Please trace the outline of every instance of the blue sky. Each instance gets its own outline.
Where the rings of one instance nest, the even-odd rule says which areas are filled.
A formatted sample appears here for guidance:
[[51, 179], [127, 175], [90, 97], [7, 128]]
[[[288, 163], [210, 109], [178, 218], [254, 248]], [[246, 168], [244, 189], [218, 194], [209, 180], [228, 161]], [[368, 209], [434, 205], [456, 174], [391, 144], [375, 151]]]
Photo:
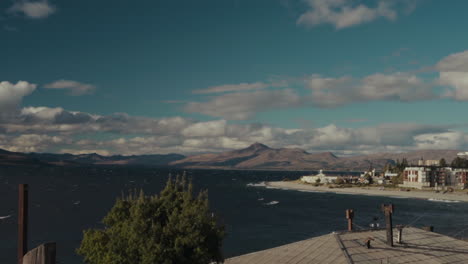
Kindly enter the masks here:
[[136, 3], [117, 1], [12, 0], [0, 2], [0, 57], [4, 63], [0, 65], [0, 148], [23, 151], [117, 154], [216, 152], [243, 147], [257, 141], [276, 147], [300, 147], [312, 152], [331, 151], [341, 155], [434, 148], [441, 149], [465, 149], [468, 141], [464, 112], [468, 99], [468, 36], [466, 32], [468, 2], [462, 0], [446, 1], [424, 0], [245, 0], [157, 1], [141, 0]]

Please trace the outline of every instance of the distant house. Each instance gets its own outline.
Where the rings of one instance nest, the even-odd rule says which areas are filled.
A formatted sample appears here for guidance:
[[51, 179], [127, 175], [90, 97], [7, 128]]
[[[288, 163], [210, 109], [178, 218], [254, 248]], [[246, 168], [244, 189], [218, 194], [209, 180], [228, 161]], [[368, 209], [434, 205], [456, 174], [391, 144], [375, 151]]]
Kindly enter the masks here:
[[384, 173], [384, 177], [388, 178], [397, 177], [398, 175], [398, 173], [395, 173], [387, 171]]
[[[386, 182], [380, 177], [378, 173], [376, 173], [376, 169], [374, 168], [370, 168], [370, 169], [361, 173], [359, 178], [357, 178], [357, 182], [363, 184], [369, 184], [372, 181], [376, 183], [383, 184]], [[371, 181], [369, 180], [371, 179]]]
[[366, 171], [359, 176], [363, 177], [369, 176], [372, 177], [376, 177], [376, 170], [374, 169]]
[[321, 169], [317, 175], [303, 176], [301, 177], [301, 181], [308, 183], [317, 183], [317, 182], [326, 184], [335, 183], [339, 176], [328, 176], [323, 173], [323, 169], [322, 171]]
[[440, 161], [438, 160], [425, 160], [421, 158], [418, 162], [418, 166], [438, 166], [440, 165]]
[[369, 184], [370, 182], [368, 178], [364, 175], [361, 175], [357, 180], [358, 183], [365, 184]]

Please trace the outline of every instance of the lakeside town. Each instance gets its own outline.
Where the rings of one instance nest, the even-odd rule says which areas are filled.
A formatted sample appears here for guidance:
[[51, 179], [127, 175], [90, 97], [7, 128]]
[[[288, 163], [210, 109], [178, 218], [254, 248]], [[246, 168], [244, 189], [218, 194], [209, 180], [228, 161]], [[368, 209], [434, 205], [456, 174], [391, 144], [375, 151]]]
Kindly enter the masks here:
[[454, 160], [449, 164], [443, 158], [440, 160], [425, 160], [422, 158], [415, 164], [409, 164], [406, 159], [397, 162], [395, 166], [388, 165], [379, 173], [376, 169], [372, 167], [358, 176], [350, 176], [326, 175], [321, 169], [317, 175], [309, 175], [301, 177], [301, 182], [317, 185], [344, 185], [347, 187], [367, 185], [378, 185], [390, 187], [394, 187], [411, 188], [423, 190], [434, 190], [452, 191], [456, 189], [463, 190], [468, 187], [467, 177], [468, 171], [468, 152], [460, 152]]
[[[466, 263], [466, 249], [468, 245], [465, 239], [459, 239], [434, 233], [434, 226], [426, 226], [418, 227], [412, 226], [422, 215], [404, 225], [393, 225], [392, 215], [395, 211], [395, 204], [381, 204], [381, 210], [385, 216], [385, 228], [371, 225], [369, 229], [354, 223], [355, 209], [347, 209], [344, 215], [348, 222], [348, 230], [334, 232], [293, 243], [228, 259], [228, 264], [261, 263], [266, 259], [273, 263], [301, 263], [403, 263], [456, 263]], [[295, 181], [265, 182], [267, 188], [317, 192], [330, 192], [343, 194], [379, 196], [423, 199], [438, 202], [468, 202], [468, 192], [464, 191], [467, 187], [468, 159], [468, 152], [460, 152], [449, 165], [444, 158], [437, 160], [429, 160], [419, 159], [416, 164], [409, 164], [406, 159], [397, 162], [394, 166], [387, 165], [380, 173], [373, 167], [357, 176], [327, 175], [322, 169], [315, 175], [306, 175]], [[327, 243], [328, 248], [309, 252], [311, 248], [316, 248]], [[465, 231], [466, 227], [455, 234]]]
[[379, 196], [403, 198], [410, 198], [421, 199], [440, 202], [468, 202], [468, 192], [466, 191], [468, 187], [467, 177], [468, 171], [468, 152], [459, 152], [457, 156], [449, 165], [444, 158], [437, 160], [425, 160], [422, 158], [415, 164], [409, 164], [405, 158], [401, 162], [397, 161], [395, 165], [387, 165], [381, 172], [372, 167], [359, 175], [336, 175], [325, 173], [322, 169], [315, 175], [305, 175], [294, 181], [287, 180], [270, 182], [265, 183], [267, 188], [317, 192], [328, 192], [342, 194]]

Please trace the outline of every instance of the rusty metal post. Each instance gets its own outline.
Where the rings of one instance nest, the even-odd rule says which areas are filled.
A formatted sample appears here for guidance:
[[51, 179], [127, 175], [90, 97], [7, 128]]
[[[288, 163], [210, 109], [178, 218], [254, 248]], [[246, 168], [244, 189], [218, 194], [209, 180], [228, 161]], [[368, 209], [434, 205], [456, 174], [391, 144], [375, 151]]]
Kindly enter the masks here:
[[352, 209], [347, 209], [346, 212], [346, 217], [348, 221], [348, 231], [353, 231], [353, 226], [354, 210]]
[[382, 206], [382, 210], [383, 210], [385, 214], [386, 224], [387, 244], [388, 246], [393, 247], [393, 232], [392, 215], [394, 211], [394, 207], [393, 204], [385, 205], [384, 203]]
[[22, 264], [23, 260], [23, 256], [27, 253], [28, 226], [28, 184], [19, 184], [19, 198], [18, 203], [19, 201], [18, 210], [18, 264]]

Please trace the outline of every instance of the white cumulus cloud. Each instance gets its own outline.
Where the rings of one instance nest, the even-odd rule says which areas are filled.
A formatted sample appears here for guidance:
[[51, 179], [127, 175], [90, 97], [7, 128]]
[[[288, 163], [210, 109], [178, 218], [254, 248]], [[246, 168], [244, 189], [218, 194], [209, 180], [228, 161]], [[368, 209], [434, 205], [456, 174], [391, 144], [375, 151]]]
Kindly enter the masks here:
[[215, 97], [206, 102], [192, 102], [187, 104], [185, 108], [187, 112], [194, 112], [216, 117], [223, 117], [232, 120], [243, 120], [251, 118], [258, 112], [275, 109], [280, 109], [300, 105], [302, 100], [298, 94], [293, 89], [283, 89], [281, 90], [274, 90], [239, 93], [230, 93]]
[[253, 90], [257, 90], [267, 88], [269, 85], [265, 83], [261, 82], [257, 82], [253, 83], [247, 83], [233, 84], [229, 84], [217, 86], [210, 87], [205, 89], [195, 90], [192, 92], [195, 94], [207, 94], [214, 93], [233, 92], [246, 91]]
[[44, 85], [44, 88], [51, 89], [65, 89], [70, 91], [71, 95], [77, 96], [92, 93], [96, 88], [96, 86], [89, 84], [79, 82], [70, 80], [60, 80]]
[[[0, 137], [0, 148], [15, 152], [42, 152], [48, 150], [52, 147], [56, 145], [66, 143], [68, 140], [60, 136], [52, 136], [41, 134], [25, 134], [17, 136], [6, 136]], [[72, 143], [69, 140], [68, 143]]]
[[46, 0], [33, 1], [25, 0], [17, 0], [9, 10], [9, 12], [16, 13], [20, 13], [24, 14], [28, 18], [36, 19], [45, 18], [55, 13], [57, 9], [56, 7], [52, 5]]
[[331, 24], [337, 29], [341, 29], [353, 26], [370, 22], [379, 18], [385, 18], [389, 20], [394, 20], [397, 18], [400, 11], [409, 11], [411, 10], [407, 7], [414, 6], [414, 1], [406, 1], [405, 6], [407, 8], [402, 8], [397, 5], [395, 0], [394, 2], [385, 0], [375, 1], [376, 5], [370, 6], [360, 3], [361, 1], [339, 0], [305, 0], [306, 5], [310, 8], [297, 19], [297, 24], [311, 27], [320, 25], [321, 24]]
[[466, 51], [452, 54], [444, 58], [436, 64], [436, 68], [439, 72], [439, 83], [448, 87], [448, 89], [445, 94], [445, 96], [453, 99], [459, 101], [468, 101], [468, 50]]
[[221, 136], [225, 135], [226, 125], [227, 127], [227, 122], [224, 120], [214, 120], [216, 121], [203, 122], [199, 122], [191, 125], [187, 127], [182, 130], [182, 135], [186, 136], [187, 137], [204, 137], [217, 136]]
[[468, 50], [461, 52], [452, 54], [444, 58], [437, 63], [436, 68], [441, 72], [468, 72]]
[[312, 101], [314, 105], [321, 107], [336, 107], [351, 103], [363, 101], [399, 101], [406, 102], [426, 100], [436, 97], [432, 90], [432, 85], [426, 83], [420, 78], [414, 75], [403, 73], [384, 74], [379, 73], [367, 76], [361, 79], [358, 79], [347, 76], [336, 78], [323, 77], [319, 75], [314, 75], [309, 78], [306, 83], [307, 87], [312, 90]]
[[30, 94], [36, 89], [37, 85], [24, 81], [19, 81], [15, 84], [7, 81], [2, 81], [0, 84], [0, 112], [4, 113], [12, 111], [16, 109], [21, 102], [24, 97]]
[[468, 101], [468, 72], [440, 72], [439, 80], [440, 84], [449, 86], [451, 88], [444, 95], [448, 97], [458, 101]]

